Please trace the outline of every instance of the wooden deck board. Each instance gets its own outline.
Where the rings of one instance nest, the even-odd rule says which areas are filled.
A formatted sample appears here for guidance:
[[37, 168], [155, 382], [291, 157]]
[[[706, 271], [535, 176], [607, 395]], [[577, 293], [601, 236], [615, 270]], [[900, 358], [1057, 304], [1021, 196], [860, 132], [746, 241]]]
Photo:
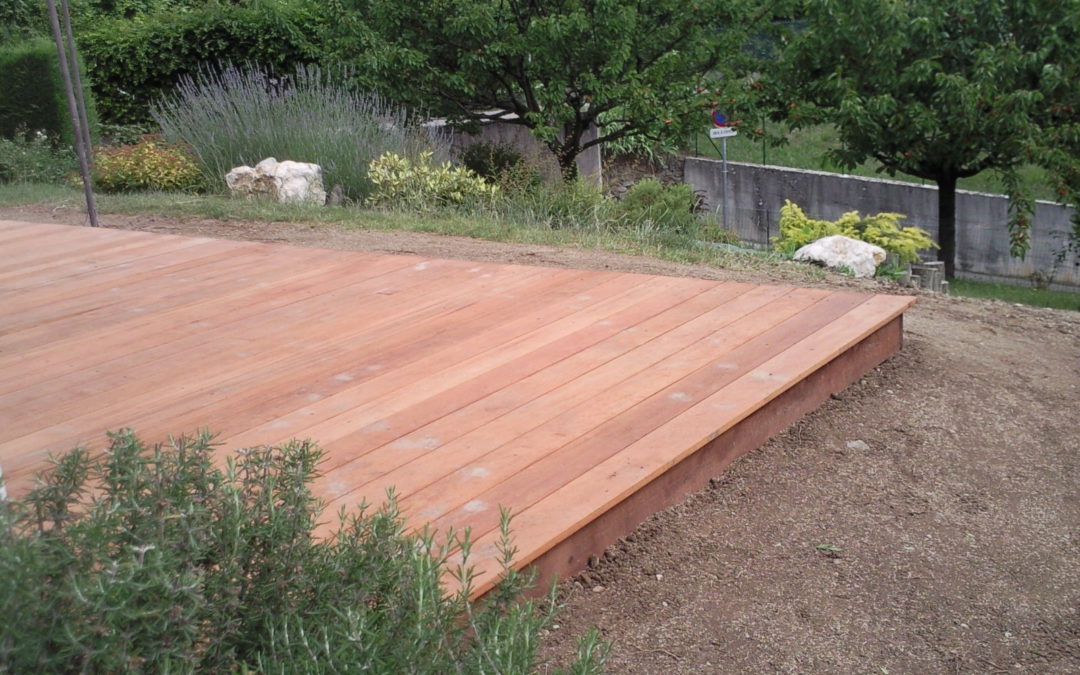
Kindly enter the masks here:
[[[901, 316], [912, 298], [592, 271], [567, 270], [336, 251], [0, 220], [0, 460], [13, 493], [23, 492], [48, 455], [82, 443], [100, 447], [105, 431], [131, 425], [148, 441], [207, 427], [220, 433], [226, 448], [312, 437], [328, 452], [314, 490], [328, 502], [328, 513], [363, 500], [378, 502], [392, 485], [411, 524], [473, 529], [481, 572], [493, 572], [499, 505], [511, 508], [522, 561], [554, 574], [579, 568], [584, 554], [604, 544], [741, 455], [899, 348]], [[485, 574], [478, 590], [487, 589], [494, 574]]]

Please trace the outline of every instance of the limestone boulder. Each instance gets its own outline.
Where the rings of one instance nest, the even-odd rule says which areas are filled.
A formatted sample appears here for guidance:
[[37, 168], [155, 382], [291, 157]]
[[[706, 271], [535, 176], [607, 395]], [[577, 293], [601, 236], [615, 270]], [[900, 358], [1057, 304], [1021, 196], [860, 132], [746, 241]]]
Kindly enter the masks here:
[[225, 179], [231, 193], [235, 196], [246, 198], [268, 198], [283, 203], [297, 203], [308, 202], [323, 205], [326, 201], [327, 195], [324, 187], [321, 167], [317, 164], [291, 161], [278, 162], [275, 158], [271, 157], [263, 160], [254, 167], [245, 166], [235, 167], [226, 174]]
[[795, 260], [817, 263], [833, 269], [848, 269], [857, 277], [873, 277], [878, 265], [885, 261], [886, 251], [878, 246], [840, 235], [834, 235], [819, 239], [798, 249], [793, 256]]

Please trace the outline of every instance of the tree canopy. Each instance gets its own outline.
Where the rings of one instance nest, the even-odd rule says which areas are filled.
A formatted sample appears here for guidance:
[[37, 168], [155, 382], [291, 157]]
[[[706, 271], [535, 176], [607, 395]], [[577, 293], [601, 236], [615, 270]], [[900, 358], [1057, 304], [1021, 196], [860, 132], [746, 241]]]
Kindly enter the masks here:
[[[1017, 186], [1014, 170], [1027, 159], [1037, 159], [1047, 140], [1071, 125], [1075, 136], [1076, 113], [1067, 102], [1076, 98], [1080, 57], [1080, 0], [809, 0], [802, 5], [807, 22], [805, 30], [792, 34], [771, 82], [775, 113], [796, 127], [827, 122], [836, 125], [843, 147], [832, 152], [832, 159], [849, 167], [874, 158], [890, 173], [900, 172], [935, 181], [939, 188], [939, 258], [945, 262], [947, 276], [953, 277], [955, 253], [955, 190], [957, 180], [988, 170], [1003, 172], [1006, 184]], [[1010, 224], [1012, 249], [1017, 256], [1027, 251], [1029, 218], [1023, 206], [1031, 203], [1018, 194]], [[1066, 176], [1078, 159], [1056, 152], [1054, 171]]]
[[[367, 31], [359, 40], [337, 42], [343, 57], [361, 65], [361, 72], [373, 73], [382, 90], [393, 99], [431, 108], [456, 120], [497, 120], [525, 126], [554, 153], [566, 177], [573, 177], [576, 157], [584, 148], [626, 137], [642, 136], [653, 140], [683, 135], [703, 124], [704, 115], [717, 84], [716, 71], [724, 61], [737, 59], [750, 3], [743, 0], [643, 0], [633, 3], [604, 0], [424, 0], [408, 3], [378, 0], [345, 0]], [[600, 131], [596, 137], [586, 138], [593, 125]]]

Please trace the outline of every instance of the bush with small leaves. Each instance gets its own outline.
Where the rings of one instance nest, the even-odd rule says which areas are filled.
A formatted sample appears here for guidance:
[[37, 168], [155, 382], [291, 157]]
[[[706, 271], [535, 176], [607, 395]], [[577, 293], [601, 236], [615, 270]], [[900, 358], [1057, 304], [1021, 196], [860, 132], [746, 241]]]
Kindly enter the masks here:
[[901, 262], [916, 262], [919, 258], [919, 251], [939, 247], [926, 231], [917, 227], [901, 227], [899, 222], [905, 215], [887, 212], [861, 218], [857, 211], [846, 212], [837, 221], [828, 221], [809, 218], [801, 208], [789, 200], [785, 200], [785, 206], [781, 208], [779, 226], [780, 236], [773, 239], [774, 250], [790, 255], [803, 246], [824, 237], [835, 235], [842, 235], [876, 245], [888, 252], [896, 254]]
[[431, 163], [432, 153], [424, 152], [414, 161], [393, 152], [387, 152], [370, 163], [368, 176], [375, 189], [367, 201], [370, 205], [398, 207], [423, 210], [441, 206], [476, 205], [490, 204], [499, 191], [497, 186], [489, 183], [468, 168], [453, 167], [448, 161], [436, 166]]
[[[437, 543], [432, 533], [410, 534], [391, 497], [383, 508], [339, 515], [337, 531], [322, 537], [314, 534], [323, 506], [310, 489], [323, 453], [309, 441], [239, 451], [221, 468], [209, 433], [176, 439], [148, 448], [130, 431], [112, 435], [109, 451], [96, 457], [79, 448], [59, 458], [28, 495], [0, 506], [0, 672], [254, 672], [265, 673], [396, 672], [429, 673], [532, 672], [537, 666], [538, 636], [554, 615], [519, 597], [530, 579], [510, 570], [509, 516], [503, 515], [505, 580], [481, 601], [471, 601], [468, 568], [447, 566], [451, 553], [468, 550], [468, 541], [451, 533]], [[583, 638], [574, 673], [598, 672], [607, 651], [593, 632]], [[442, 583], [448, 571], [459, 579], [458, 590], [449, 593]]]
[[43, 133], [28, 136], [21, 134], [12, 139], [0, 138], [0, 183], [17, 182], [62, 183], [67, 176], [78, 169], [75, 154], [71, 147], [55, 146]]
[[95, 149], [93, 177], [95, 186], [105, 192], [156, 191], [199, 191], [205, 187], [204, 175], [193, 156], [181, 145], [165, 143], [160, 137], [147, 135], [133, 145], [109, 146]]
[[469, 169], [481, 177], [493, 183], [499, 182], [501, 176], [516, 169], [525, 162], [524, 156], [514, 146], [506, 143], [476, 142], [466, 148], [461, 154], [461, 162], [465, 168]]
[[683, 184], [665, 186], [655, 179], [649, 178], [636, 182], [619, 202], [618, 212], [624, 224], [670, 232], [687, 233], [696, 224], [697, 218], [693, 211], [695, 198], [691, 185]]

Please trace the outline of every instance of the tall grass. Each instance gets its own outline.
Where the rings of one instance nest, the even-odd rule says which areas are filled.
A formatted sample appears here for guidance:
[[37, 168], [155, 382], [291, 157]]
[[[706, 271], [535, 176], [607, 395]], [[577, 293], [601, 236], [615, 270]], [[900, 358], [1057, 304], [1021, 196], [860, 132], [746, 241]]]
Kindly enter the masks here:
[[450, 139], [444, 132], [415, 125], [405, 110], [388, 103], [374, 94], [357, 91], [346, 85], [347, 73], [325, 71], [315, 66], [299, 66], [293, 75], [275, 76], [256, 67], [230, 65], [220, 69], [208, 69], [180, 80], [174, 95], [157, 103], [150, 112], [168, 139], [190, 144], [208, 176], [210, 185], [224, 186], [223, 176], [236, 165], [252, 165], [268, 157], [320, 164], [327, 188], [340, 183], [349, 199], [360, 200], [370, 195], [372, 185], [367, 176], [369, 162], [388, 150], [412, 158], [431, 150], [439, 161], [449, 156]]

